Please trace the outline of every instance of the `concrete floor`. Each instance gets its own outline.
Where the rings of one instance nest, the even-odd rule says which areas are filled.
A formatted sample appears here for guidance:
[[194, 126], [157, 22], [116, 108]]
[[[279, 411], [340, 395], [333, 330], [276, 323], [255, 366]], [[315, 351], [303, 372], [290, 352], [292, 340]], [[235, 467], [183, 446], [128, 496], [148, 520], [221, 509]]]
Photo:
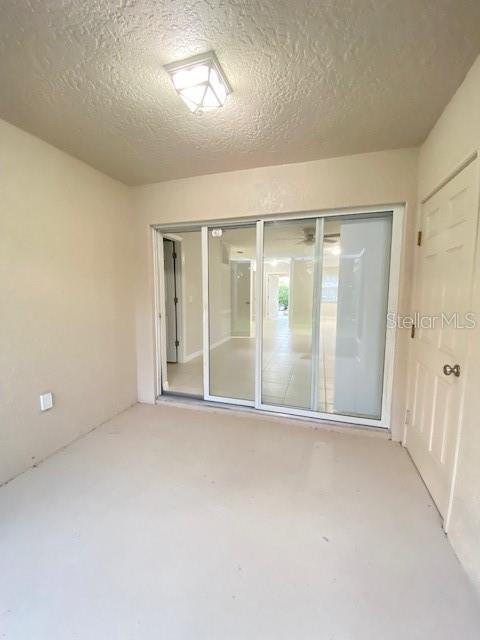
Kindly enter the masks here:
[[221, 410], [137, 405], [0, 489], [0, 637], [10, 640], [396, 640], [471, 640], [480, 638], [480, 605], [440, 526], [438, 515], [404, 449], [380, 436], [350, 431], [332, 432], [285, 420]]

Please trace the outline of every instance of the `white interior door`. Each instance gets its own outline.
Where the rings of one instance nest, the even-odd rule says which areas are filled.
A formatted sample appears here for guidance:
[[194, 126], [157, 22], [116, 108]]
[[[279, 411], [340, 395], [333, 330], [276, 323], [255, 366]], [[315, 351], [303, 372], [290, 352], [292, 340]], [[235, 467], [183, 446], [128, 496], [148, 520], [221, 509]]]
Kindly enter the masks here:
[[[463, 385], [462, 368], [465, 362], [468, 330], [444, 322], [452, 318], [463, 324], [470, 307], [478, 210], [478, 193], [477, 160], [469, 165], [443, 187], [423, 205], [421, 215], [422, 242], [418, 250], [416, 293], [416, 310], [419, 314], [411, 355], [411, 382], [409, 394], [410, 416], [406, 444], [441, 514], [447, 518], [462, 407]], [[459, 377], [450, 369], [444, 370], [445, 365], [459, 368]]]

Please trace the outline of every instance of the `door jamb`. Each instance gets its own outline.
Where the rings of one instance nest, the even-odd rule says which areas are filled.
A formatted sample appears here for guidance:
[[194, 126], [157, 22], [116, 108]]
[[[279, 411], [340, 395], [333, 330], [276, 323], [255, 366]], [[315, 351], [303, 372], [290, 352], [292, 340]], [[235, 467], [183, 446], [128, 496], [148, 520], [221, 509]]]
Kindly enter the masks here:
[[256, 317], [255, 358], [255, 386], [254, 405], [256, 409], [260, 409], [261, 401], [262, 379], [262, 367], [263, 351], [262, 347], [263, 325], [264, 278], [263, 243], [264, 245], [264, 219], [257, 221], [256, 226], [256, 298], [255, 302], [256, 308]]
[[313, 293], [312, 314], [312, 333], [311, 356], [312, 360], [311, 375], [311, 405], [313, 411], [318, 411], [319, 362], [318, 364], [320, 353], [321, 303], [323, 268], [323, 250], [324, 222], [324, 218], [316, 218], [314, 261]]
[[163, 240], [164, 236], [158, 229], [152, 228], [152, 245], [154, 261], [154, 328], [155, 350], [155, 374], [154, 387], [155, 397], [161, 396], [163, 388], [168, 389], [166, 351], [166, 334], [165, 311], [165, 284], [163, 262]]

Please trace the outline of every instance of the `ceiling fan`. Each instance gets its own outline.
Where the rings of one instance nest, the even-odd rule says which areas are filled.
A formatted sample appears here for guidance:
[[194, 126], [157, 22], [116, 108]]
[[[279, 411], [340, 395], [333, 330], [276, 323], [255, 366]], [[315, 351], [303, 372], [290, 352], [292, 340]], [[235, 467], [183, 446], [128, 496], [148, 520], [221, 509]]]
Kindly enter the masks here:
[[[295, 244], [300, 244], [311, 245], [315, 244], [315, 227], [304, 227], [303, 230], [304, 236]], [[324, 234], [323, 238], [325, 243], [336, 243], [340, 237], [340, 233], [332, 233], [330, 234]]]

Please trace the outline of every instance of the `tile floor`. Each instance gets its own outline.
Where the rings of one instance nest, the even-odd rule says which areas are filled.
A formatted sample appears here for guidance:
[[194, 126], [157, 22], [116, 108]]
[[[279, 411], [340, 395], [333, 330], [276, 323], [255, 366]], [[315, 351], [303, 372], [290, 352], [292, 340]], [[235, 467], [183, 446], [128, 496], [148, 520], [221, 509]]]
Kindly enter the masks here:
[[332, 432], [281, 419], [253, 416], [231, 411], [137, 405], [0, 488], [0, 638], [7, 640], [448, 640], [477, 640], [480, 636], [480, 607], [472, 588], [441, 529], [438, 515], [406, 452], [384, 438], [353, 431]]
[[[276, 320], [264, 320], [263, 365], [263, 401], [268, 404], [310, 409], [311, 351], [311, 328], [289, 327], [287, 317], [281, 317]], [[211, 351], [210, 371], [211, 395], [254, 400], [255, 355], [255, 340], [251, 338], [232, 338]], [[319, 398], [321, 411], [333, 412], [335, 327], [334, 322], [323, 320]], [[203, 396], [203, 358], [199, 356], [193, 360], [180, 364], [168, 364], [169, 389], [177, 392]]]

